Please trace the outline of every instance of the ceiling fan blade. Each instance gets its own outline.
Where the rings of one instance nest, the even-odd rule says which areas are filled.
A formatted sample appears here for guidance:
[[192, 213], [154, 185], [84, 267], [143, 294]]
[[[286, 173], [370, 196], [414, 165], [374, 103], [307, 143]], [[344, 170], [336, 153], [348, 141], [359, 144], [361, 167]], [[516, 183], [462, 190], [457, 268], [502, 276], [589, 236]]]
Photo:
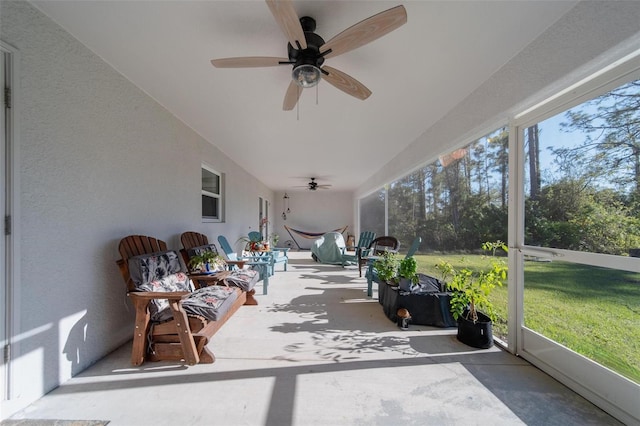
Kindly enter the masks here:
[[333, 51], [323, 57], [327, 58], [333, 57], [348, 52], [373, 41], [394, 30], [401, 26], [407, 22], [407, 16], [405, 7], [400, 5], [370, 17], [350, 27], [337, 35], [320, 47], [321, 54], [330, 49]]
[[219, 68], [235, 68], [258, 67], [268, 67], [282, 65], [280, 62], [289, 62], [289, 58], [265, 57], [235, 57], [231, 58], [211, 59], [212, 66]]
[[283, 103], [283, 111], [289, 111], [293, 109], [297, 103], [301, 94], [302, 88], [300, 87], [292, 80], [289, 85], [288, 89], [287, 89]]
[[306, 49], [307, 45], [305, 35], [298, 16], [290, 0], [265, 0], [276, 21], [293, 47], [298, 49], [298, 42], [302, 49]]
[[340, 90], [359, 99], [364, 100], [368, 98], [372, 93], [367, 87], [352, 77], [334, 68], [327, 66], [325, 66], [321, 69], [329, 74], [322, 74], [322, 78]]

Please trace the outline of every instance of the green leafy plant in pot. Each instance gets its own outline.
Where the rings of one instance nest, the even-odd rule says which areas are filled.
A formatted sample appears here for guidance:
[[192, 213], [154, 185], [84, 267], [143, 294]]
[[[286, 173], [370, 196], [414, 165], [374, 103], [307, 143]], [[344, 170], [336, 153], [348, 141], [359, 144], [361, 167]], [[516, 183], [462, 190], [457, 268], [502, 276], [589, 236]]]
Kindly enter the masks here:
[[398, 271], [399, 279], [399, 285], [401, 290], [406, 291], [410, 291], [414, 285], [418, 283], [419, 279], [417, 272], [417, 262], [412, 256], [403, 258], [399, 263]]
[[387, 251], [374, 261], [373, 265], [380, 280], [390, 285], [394, 286], [398, 286], [398, 270], [400, 265], [400, 261], [397, 254]]
[[508, 247], [501, 241], [482, 243], [482, 249], [491, 253], [491, 256], [485, 256], [487, 267], [476, 271], [465, 268], [457, 270], [449, 262], [441, 261], [435, 266], [442, 276], [442, 280], [451, 292], [450, 308], [453, 316], [458, 322], [458, 340], [473, 347], [488, 348], [493, 345], [492, 326], [492, 321], [495, 321], [495, 313], [493, 305], [489, 297], [494, 288], [503, 285], [507, 278], [507, 263], [501, 258], [496, 257], [496, 251], [500, 249], [508, 253]]
[[244, 250], [249, 251], [257, 251], [261, 249], [263, 245], [262, 236], [258, 233], [250, 233], [252, 237], [246, 236], [241, 236], [236, 242], [236, 244], [241, 243], [245, 243]]
[[198, 254], [195, 254], [189, 258], [189, 266], [191, 270], [196, 271], [213, 271], [223, 269], [226, 267], [226, 263], [222, 257], [210, 250], [206, 250]]

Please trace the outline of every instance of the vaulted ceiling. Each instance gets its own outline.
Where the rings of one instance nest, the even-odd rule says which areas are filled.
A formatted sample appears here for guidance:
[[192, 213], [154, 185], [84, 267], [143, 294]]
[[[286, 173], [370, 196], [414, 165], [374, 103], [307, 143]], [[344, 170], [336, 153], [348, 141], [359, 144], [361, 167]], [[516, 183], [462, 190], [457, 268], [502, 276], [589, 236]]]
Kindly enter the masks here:
[[333, 190], [352, 190], [410, 144], [575, 5], [576, 1], [408, 1], [404, 2], [370, 1], [295, 1], [293, 5], [299, 17], [310, 16], [317, 21], [316, 33], [328, 40], [353, 24], [399, 4], [404, 4], [408, 18], [407, 24], [363, 47], [327, 60], [325, 64], [349, 74], [371, 90], [373, 95], [363, 101], [348, 95], [325, 82], [313, 89], [304, 89], [296, 109], [283, 112], [282, 104], [291, 76], [291, 65], [263, 68], [221, 69], [211, 66], [210, 59], [241, 56], [287, 57], [287, 40], [264, 1], [200, 1], [180, 0], [158, 1], [32, 1], [36, 6], [164, 107], [273, 190], [293, 190], [315, 176], [320, 184], [331, 184]]

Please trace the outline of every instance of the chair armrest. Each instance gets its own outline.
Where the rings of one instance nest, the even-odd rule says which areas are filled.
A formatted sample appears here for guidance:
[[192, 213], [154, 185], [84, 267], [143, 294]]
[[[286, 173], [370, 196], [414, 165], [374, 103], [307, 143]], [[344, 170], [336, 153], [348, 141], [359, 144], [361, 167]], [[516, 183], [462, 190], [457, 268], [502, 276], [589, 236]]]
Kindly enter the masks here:
[[357, 250], [358, 258], [368, 257], [372, 255], [373, 253], [373, 249], [364, 247], [360, 247], [358, 251]]
[[129, 292], [127, 295], [133, 299], [141, 300], [145, 300], [149, 301], [155, 299], [181, 300], [185, 296], [189, 295], [191, 293], [187, 291], [173, 292], [143, 292]]
[[191, 279], [196, 289], [200, 289], [204, 284], [204, 286], [217, 285], [224, 285], [228, 286], [225, 280], [231, 273], [231, 271], [226, 270], [224, 271], [220, 271], [212, 274], [208, 274], [188, 273], [189, 278]]
[[243, 260], [237, 261], [232, 261], [226, 260], [227, 265], [234, 265], [241, 269], [243, 268], [246, 263], [247, 262]]

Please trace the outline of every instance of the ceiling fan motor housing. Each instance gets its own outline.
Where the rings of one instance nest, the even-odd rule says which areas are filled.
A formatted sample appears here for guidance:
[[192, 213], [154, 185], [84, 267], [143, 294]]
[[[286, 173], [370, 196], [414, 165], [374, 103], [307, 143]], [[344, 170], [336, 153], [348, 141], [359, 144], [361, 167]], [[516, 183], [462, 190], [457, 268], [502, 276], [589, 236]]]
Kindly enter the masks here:
[[320, 68], [324, 61], [324, 57], [320, 53], [320, 47], [325, 44], [324, 39], [318, 35], [314, 33], [316, 26], [316, 21], [312, 18], [306, 16], [299, 19], [304, 31], [305, 38], [307, 45], [307, 49], [299, 49], [288, 43], [288, 56], [291, 62], [294, 63], [294, 68], [301, 65], [312, 65]]

